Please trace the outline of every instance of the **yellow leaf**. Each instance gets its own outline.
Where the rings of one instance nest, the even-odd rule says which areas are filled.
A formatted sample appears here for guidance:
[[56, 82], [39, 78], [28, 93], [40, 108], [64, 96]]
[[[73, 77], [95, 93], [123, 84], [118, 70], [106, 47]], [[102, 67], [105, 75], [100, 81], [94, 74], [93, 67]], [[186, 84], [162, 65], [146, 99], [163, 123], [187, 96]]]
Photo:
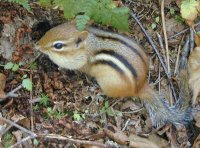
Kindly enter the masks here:
[[194, 21], [196, 18], [198, 14], [198, 12], [200, 5], [200, 1], [198, 0], [183, 0], [181, 6], [181, 14], [182, 18], [186, 19], [187, 20]]

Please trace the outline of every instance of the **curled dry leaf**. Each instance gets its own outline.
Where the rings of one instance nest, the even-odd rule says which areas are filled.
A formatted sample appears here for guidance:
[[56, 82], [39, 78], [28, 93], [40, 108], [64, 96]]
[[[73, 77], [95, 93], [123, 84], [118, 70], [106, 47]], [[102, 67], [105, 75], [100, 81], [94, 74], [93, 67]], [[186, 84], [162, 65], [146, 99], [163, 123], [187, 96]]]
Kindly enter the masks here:
[[189, 58], [189, 65], [190, 69], [189, 72], [190, 74], [189, 85], [193, 93], [192, 102], [194, 104], [195, 104], [200, 91], [200, 84], [199, 86], [200, 82], [200, 47], [196, 47], [192, 53], [191, 54]]
[[6, 80], [6, 76], [2, 73], [0, 73], [0, 98], [4, 98], [5, 96], [4, 87], [5, 89]]

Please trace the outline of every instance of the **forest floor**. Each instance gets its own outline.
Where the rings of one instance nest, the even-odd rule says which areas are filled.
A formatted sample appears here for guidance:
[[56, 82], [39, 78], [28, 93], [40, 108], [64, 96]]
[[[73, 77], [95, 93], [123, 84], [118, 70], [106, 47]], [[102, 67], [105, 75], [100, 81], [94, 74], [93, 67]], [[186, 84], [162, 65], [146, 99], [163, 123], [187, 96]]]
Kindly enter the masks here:
[[[94, 79], [82, 73], [75, 71], [61, 70], [54, 64], [43, 54], [39, 56], [40, 52], [35, 50], [34, 45], [42, 36], [49, 29], [66, 21], [61, 17], [62, 13], [54, 9], [42, 8], [33, 2], [31, 5], [33, 13], [28, 13], [25, 9], [18, 5], [4, 2], [0, 2], [0, 107], [0, 147], [16, 146], [21, 147], [68, 147], [72, 148], [81, 147], [89, 148], [96, 147], [162, 147], [192, 147], [196, 148], [200, 147], [200, 116], [198, 111], [193, 114], [194, 120], [188, 124], [177, 129], [171, 125], [165, 125], [156, 130], [152, 125], [148, 114], [141, 101], [136, 98], [121, 98], [115, 99], [106, 97], [102, 92], [99, 86]], [[126, 4], [136, 15], [157, 46], [159, 51], [166, 61], [165, 52], [158, 40], [163, 38], [163, 32], [167, 31], [171, 74], [176, 96], [179, 96], [178, 77], [178, 64], [182, 54], [184, 45], [190, 32], [189, 28], [180, 17], [180, 1], [166, 0], [164, 7], [164, 15], [166, 27], [162, 27], [161, 18], [161, 9], [158, 1], [142, 0], [136, 0]], [[138, 24], [130, 16], [130, 31], [129, 35], [137, 42], [142, 45], [150, 60], [150, 66], [148, 78], [150, 84], [171, 103], [175, 102], [165, 73], [153, 49], [146, 38]], [[24, 87], [28, 88], [32, 85], [32, 91], [27, 91]], [[197, 104], [196, 110], [200, 110], [198, 103]], [[33, 83], [26, 81], [29, 78]], [[159, 34], [162, 37], [158, 38]], [[196, 29], [198, 32], [198, 25]]]

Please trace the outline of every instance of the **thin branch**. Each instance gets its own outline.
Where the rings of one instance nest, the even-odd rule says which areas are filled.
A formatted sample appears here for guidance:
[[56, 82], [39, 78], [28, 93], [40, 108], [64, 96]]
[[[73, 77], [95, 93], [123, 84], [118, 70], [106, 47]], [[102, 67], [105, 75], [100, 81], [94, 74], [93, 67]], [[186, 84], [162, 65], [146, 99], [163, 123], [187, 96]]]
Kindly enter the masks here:
[[162, 24], [164, 37], [165, 45], [166, 52], [167, 64], [168, 73], [170, 74], [171, 73], [170, 70], [169, 53], [168, 42], [166, 30], [165, 20], [164, 11], [164, 0], [161, 0], [161, 12]]
[[149, 34], [148, 34], [141, 23], [137, 18], [135, 14], [132, 12], [131, 15], [138, 24], [148, 40], [155, 52], [161, 64], [161, 65], [163, 68], [167, 76], [170, 86], [172, 90], [172, 94], [173, 94], [175, 100], [177, 100], [177, 99], [174, 87], [172, 83], [171, 76], [168, 72], [166, 67], [160, 54], [157, 48]]
[[176, 75], [178, 70], [179, 64], [180, 55], [181, 49], [182, 46], [181, 46], [185, 36], [186, 35], [182, 36], [182, 38], [179, 44], [178, 49], [177, 57], [175, 66], [174, 75]]
[[155, 33], [157, 34], [157, 36], [161, 50], [165, 64], [167, 63], [165, 50], [164, 49], [163, 40], [160, 34], [159, 33]]
[[193, 29], [191, 27], [190, 30], [190, 52], [192, 52], [194, 48], [194, 41], [195, 43], [194, 38], [194, 33], [195, 33]]
[[106, 144], [104, 144], [100, 142], [94, 141], [82, 140], [70, 138], [59, 135], [53, 134], [39, 134], [38, 137], [46, 138], [50, 139], [54, 139], [66, 141], [73, 143], [80, 144], [91, 145], [100, 147], [105, 148], [111, 148], [111, 146]]
[[[184, 33], [190, 29], [191, 28], [187, 28], [178, 33], [169, 37], [169, 39], [172, 39]], [[199, 26], [200, 24], [200, 22], [199, 22], [195, 24], [194, 27]]]
[[[30, 101], [31, 99], [30, 104], [30, 109], [31, 123], [31, 130], [33, 133], [34, 129], [34, 125], [33, 114], [33, 105], [32, 101], [33, 97], [33, 92], [31, 89], [30, 94]], [[30, 72], [30, 79], [32, 83], [32, 69]]]
[[28, 136], [22, 139], [13, 145], [12, 145], [8, 148], [14, 148], [21, 144], [22, 144], [22, 143], [35, 138], [36, 137], [34, 137], [30, 135], [31, 136]]
[[0, 117], [0, 119], [4, 121], [17, 128], [23, 131], [24, 132], [29, 134], [33, 137], [37, 137], [37, 135], [29, 130], [28, 130], [25, 128], [19, 125], [12, 121], [2, 117]]
[[20, 85], [5, 95], [5, 97], [0, 99], [0, 102], [2, 102], [8, 98], [11, 97], [18, 97], [19, 95], [14, 92], [16, 92], [22, 88], [22, 85]]

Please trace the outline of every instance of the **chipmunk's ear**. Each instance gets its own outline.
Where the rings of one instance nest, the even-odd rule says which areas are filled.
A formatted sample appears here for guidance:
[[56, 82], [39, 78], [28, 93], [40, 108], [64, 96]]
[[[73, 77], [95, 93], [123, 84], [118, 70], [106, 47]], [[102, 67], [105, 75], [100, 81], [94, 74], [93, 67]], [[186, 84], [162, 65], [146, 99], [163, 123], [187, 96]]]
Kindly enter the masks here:
[[79, 33], [79, 37], [81, 41], [83, 41], [87, 38], [89, 33], [87, 32], [89, 31], [83, 31]]
[[89, 33], [87, 32], [89, 31], [83, 31], [79, 33], [76, 41], [76, 46], [79, 48], [83, 46], [84, 46], [85, 41], [87, 38]]

